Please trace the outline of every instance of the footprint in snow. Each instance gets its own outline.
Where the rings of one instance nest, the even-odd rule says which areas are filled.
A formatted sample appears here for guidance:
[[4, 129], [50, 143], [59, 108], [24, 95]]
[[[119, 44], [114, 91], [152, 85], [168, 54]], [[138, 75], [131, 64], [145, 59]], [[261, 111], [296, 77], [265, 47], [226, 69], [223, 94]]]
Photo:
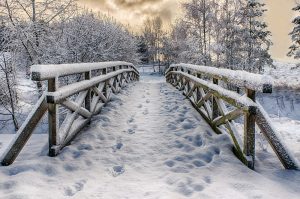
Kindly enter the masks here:
[[121, 149], [123, 147], [123, 143], [119, 142], [117, 144], [112, 147], [113, 148], [113, 152], [117, 152], [116, 151]]
[[128, 129], [127, 132], [129, 134], [135, 134], [135, 129], [131, 128], [132, 129]]
[[129, 123], [129, 124], [134, 122], [134, 116], [131, 116], [129, 120], [126, 122]]
[[150, 100], [148, 99], [147, 98], [146, 103], [150, 103]]
[[144, 106], [141, 104], [137, 106], [139, 107], [137, 108], [142, 108]]
[[73, 185], [72, 186], [64, 187], [64, 191], [65, 195], [70, 197], [73, 196], [80, 191], [82, 191], [86, 182], [85, 180], [80, 180], [82, 181], [77, 182]]
[[147, 115], [149, 113], [148, 109], [145, 109], [143, 112], [144, 115]]
[[116, 177], [124, 173], [125, 171], [125, 170], [124, 166], [123, 166], [117, 165], [119, 166], [113, 166], [113, 167], [109, 169], [109, 171], [113, 177]]

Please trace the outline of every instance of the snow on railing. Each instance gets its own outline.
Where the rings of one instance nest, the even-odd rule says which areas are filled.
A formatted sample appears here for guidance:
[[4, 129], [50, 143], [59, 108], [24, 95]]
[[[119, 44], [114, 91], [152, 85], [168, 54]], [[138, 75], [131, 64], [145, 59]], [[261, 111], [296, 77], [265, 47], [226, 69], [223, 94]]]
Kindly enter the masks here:
[[230, 83], [236, 86], [246, 88], [257, 91], [260, 91], [264, 93], [271, 93], [274, 80], [271, 76], [257, 74], [246, 72], [248, 71], [237, 70], [233, 70], [220, 68], [205, 66], [196, 65], [188, 64], [180, 63], [182, 64], [174, 64], [170, 66], [166, 73], [167, 73], [172, 70], [182, 71], [190, 73], [196, 75], [205, 75], [216, 79], [221, 80], [227, 83]]
[[139, 73], [135, 66], [133, 64], [126, 62], [119, 61], [113, 61], [115, 62], [110, 62], [88, 63], [80, 63], [70, 64], [48, 65], [35, 65], [31, 66], [31, 72], [32, 80], [36, 81], [40, 81], [47, 80], [52, 78], [65, 76], [69, 75], [82, 73], [97, 70], [104, 70], [113, 69], [117, 67], [127, 66], [128, 67], [133, 69], [137, 73]]
[[[31, 67], [32, 79], [36, 81], [40, 81], [47, 80], [48, 85], [48, 89], [42, 96], [29, 115], [3, 155], [0, 160], [2, 165], [6, 166], [12, 164], [32, 134], [35, 128], [42, 118], [45, 113], [48, 112], [49, 138], [49, 156], [56, 156], [64, 146], [66, 146], [77, 134], [84, 127], [90, 123], [92, 117], [100, 112], [103, 106], [110, 100], [111, 92], [118, 93], [125, 84], [139, 79], [139, 73], [133, 64], [125, 62], [116, 62], [90, 63], [72, 64], [50, 65], [35, 65]], [[73, 83], [59, 87], [59, 77], [62, 77], [76, 74], [80, 74], [83, 80]], [[58, 109], [59, 105], [69, 110], [66, 116], [60, 116]], [[64, 119], [61, 124], [60, 119]]]
[[[184, 94], [191, 102], [195, 108], [213, 129], [217, 133], [227, 133], [231, 136], [234, 146], [234, 152], [240, 160], [250, 168], [254, 169], [255, 157], [255, 143], [256, 125], [258, 126], [262, 134], [264, 134], [270, 145], [285, 168], [290, 169], [300, 169], [299, 164], [285, 145], [272, 125], [270, 120], [262, 107], [257, 104], [255, 99], [256, 91], [261, 91], [267, 93], [272, 92], [272, 79], [261, 75], [240, 71], [236, 71], [225, 69], [220, 69], [212, 67], [191, 65], [187, 64], [180, 64], [176, 65], [172, 65], [166, 72], [167, 81], [180, 90], [184, 90]], [[245, 95], [224, 88], [219, 85], [219, 80], [223, 81], [245, 89]], [[235, 120], [239, 119], [243, 116], [244, 125], [244, 141], [243, 143], [236, 125]]]

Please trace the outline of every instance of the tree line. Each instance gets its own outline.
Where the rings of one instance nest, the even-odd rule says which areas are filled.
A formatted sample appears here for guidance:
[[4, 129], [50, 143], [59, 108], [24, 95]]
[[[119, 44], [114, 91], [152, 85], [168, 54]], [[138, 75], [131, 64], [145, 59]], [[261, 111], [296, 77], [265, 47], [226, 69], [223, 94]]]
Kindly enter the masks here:
[[[272, 43], [270, 39], [271, 32], [267, 30], [267, 26], [262, 17], [265, 11], [265, 4], [255, 0], [226, 0], [222, 1], [212, 0], [192, 0], [182, 4], [184, 15], [173, 25], [168, 33], [160, 33], [152, 27], [152, 37], [149, 37], [148, 24], [148, 20], [145, 24], [142, 38], [148, 46], [148, 53], [153, 61], [155, 61], [153, 54], [158, 52], [153, 44], [154, 41], [160, 39], [160, 52], [165, 59], [174, 62], [181, 62], [205, 65], [210, 65], [218, 67], [224, 67], [232, 69], [241, 69], [253, 72], [261, 72], [266, 64], [271, 65], [272, 61], [269, 50]], [[156, 24], [157, 18], [151, 23]], [[160, 38], [155, 36], [160, 34]]]
[[[0, 130], [5, 123], [13, 121], [16, 131], [19, 127], [18, 122], [18, 97], [16, 71], [24, 70], [29, 77], [30, 71], [30, 66], [36, 64], [56, 64], [69, 63], [96, 62], [116, 60], [129, 61], [127, 62], [138, 63], [139, 59], [139, 55], [137, 51], [137, 45], [135, 36], [123, 25], [115, 21], [112, 17], [93, 12], [79, 7], [76, 0], [45, 0], [41, 1], [33, 0], [2, 0], [0, 3], [0, 104]], [[37, 88], [41, 91], [43, 85], [37, 81]]]
[[[272, 44], [271, 37], [271, 33], [268, 29], [268, 25], [264, 20], [264, 15], [267, 10], [266, 5], [259, 0], [226, 0], [222, 1], [214, 0], [191, 0], [180, 5], [183, 10], [183, 15], [173, 24], [169, 30], [163, 31], [161, 20], [158, 16], [151, 19], [147, 19], [143, 26], [143, 30], [139, 40], [139, 50], [143, 57], [142, 61], [146, 63], [156, 63], [162, 61], [167, 65], [171, 63], [189, 63], [227, 68], [235, 70], [238, 69], [256, 73], [262, 73], [265, 66], [273, 66], [273, 61], [270, 55], [269, 51]], [[295, 26], [292, 32], [290, 33], [293, 43], [287, 55], [297, 59], [300, 58], [300, 17], [298, 16], [292, 22]], [[300, 9], [299, 2], [293, 10], [299, 13]]]

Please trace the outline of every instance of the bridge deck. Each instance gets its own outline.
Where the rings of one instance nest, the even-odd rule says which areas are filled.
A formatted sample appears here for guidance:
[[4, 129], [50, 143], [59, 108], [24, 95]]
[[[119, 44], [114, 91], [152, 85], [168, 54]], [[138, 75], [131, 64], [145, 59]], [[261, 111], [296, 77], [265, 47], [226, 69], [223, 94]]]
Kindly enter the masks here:
[[[94, 117], [91, 125], [55, 158], [50, 158], [44, 154], [40, 157], [22, 155], [22, 161], [17, 161], [9, 167], [0, 167], [0, 192], [4, 198], [21, 196], [33, 198], [61, 198], [71, 196], [75, 198], [231, 198], [276, 198], [280, 195], [289, 198], [295, 198], [299, 195], [300, 174], [295, 171], [279, 171], [279, 167], [275, 168], [280, 175], [259, 174], [245, 167], [232, 153], [230, 138], [226, 135], [216, 135], [193, 108], [180, 92], [164, 82], [164, 77], [154, 76], [142, 76], [141, 81], [129, 86], [118, 95], [102, 110], [102, 114]], [[36, 145], [31, 144], [25, 151], [32, 150], [38, 155]], [[284, 180], [286, 175], [293, 176], [294, 181]]]

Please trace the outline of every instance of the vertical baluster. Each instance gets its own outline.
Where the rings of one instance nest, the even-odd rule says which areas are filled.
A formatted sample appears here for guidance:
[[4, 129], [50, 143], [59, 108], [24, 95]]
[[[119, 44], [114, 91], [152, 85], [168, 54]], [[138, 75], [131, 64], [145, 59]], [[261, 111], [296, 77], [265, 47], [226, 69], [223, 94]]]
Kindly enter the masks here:
[[[217, 106], [216, 97], [214, 96], [212, 96], [212, 119], [214, 119], [218, 117], [219, 115], [218, 104]], [[213, 79], [213, 84], [219, 85], [218, 84], [218, 79], [214, 78]]]
[[[48, 116], [49, 134], [49, 156], [54, 157], [52, 156], [56, 156], [56, 152], [57, 154], [55, 147], [56, 146], [59, 144], [59, 136], [56, 134], [58, 134], [59, 118], [58, 105], [54, 103], [53, 104], [49, 103], [48, 104]], [[48, 92], [55, 92], [58, 88], [58, 78], [48, 79]]]
[[[90, 88], [87, 95], [85, 99], [85, 107], [87, 110], [91, 112], [91, 88]], [[89, 72], [85, 72], [85, 80], [90, 80], [91, 78], [91, 71], [87, 71]]]

